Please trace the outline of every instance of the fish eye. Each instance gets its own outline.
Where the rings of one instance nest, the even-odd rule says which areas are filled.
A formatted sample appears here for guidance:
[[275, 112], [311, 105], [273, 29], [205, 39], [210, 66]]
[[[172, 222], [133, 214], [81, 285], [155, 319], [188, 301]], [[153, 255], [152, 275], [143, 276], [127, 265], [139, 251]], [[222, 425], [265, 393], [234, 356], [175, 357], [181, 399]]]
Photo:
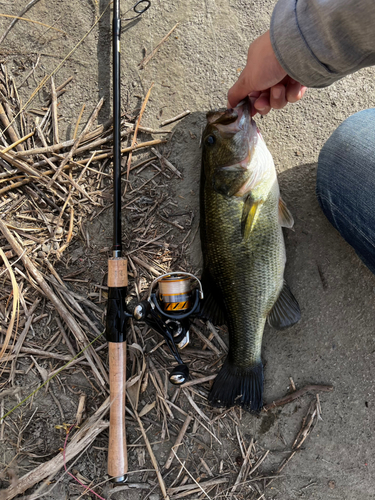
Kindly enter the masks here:
[[215, 144], [216, 140], [216, 139], [213, 135], [209, 135], [206, 139], [206, 144], [211, 145]]

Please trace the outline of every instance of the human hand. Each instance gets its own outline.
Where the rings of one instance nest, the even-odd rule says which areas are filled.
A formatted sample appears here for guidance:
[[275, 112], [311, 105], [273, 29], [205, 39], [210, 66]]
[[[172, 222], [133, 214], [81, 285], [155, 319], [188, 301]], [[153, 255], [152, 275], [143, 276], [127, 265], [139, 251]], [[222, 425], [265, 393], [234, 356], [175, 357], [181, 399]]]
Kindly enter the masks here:
[[258, 113], [265, 116], [272, 108], [277, 109], [283, 108], [288, 102], [293, 103], [298, 101], [302, 98], [306, 91], [306, 87], [297, 82], [289, 76], [287, 74], [278, 61], [272, 47], [269, 30], [253, 42], [249, 47], [248, 54], [247, 63], [238, 80], [228, 92], [228, 107], [234, 107], [243, 99], [248, 95], [252, 103], [252, 116]]

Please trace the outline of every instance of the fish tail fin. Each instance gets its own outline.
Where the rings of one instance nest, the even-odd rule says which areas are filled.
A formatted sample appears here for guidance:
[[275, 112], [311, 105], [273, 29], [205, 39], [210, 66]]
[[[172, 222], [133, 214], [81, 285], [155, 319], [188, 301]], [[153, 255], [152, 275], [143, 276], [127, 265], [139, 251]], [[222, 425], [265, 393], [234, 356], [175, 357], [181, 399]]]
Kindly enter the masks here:
[[208, 400], [212, 406], [221, 407], [229, 407], [237, 405], [243, 407], [246, 411], [259, 412], [263, 405], [263, 383], [264, 379], [262, 362], [248, 368], [239, 368], [231, 364], [227, 357], [223, 366], [215, 379], [208, 397]]

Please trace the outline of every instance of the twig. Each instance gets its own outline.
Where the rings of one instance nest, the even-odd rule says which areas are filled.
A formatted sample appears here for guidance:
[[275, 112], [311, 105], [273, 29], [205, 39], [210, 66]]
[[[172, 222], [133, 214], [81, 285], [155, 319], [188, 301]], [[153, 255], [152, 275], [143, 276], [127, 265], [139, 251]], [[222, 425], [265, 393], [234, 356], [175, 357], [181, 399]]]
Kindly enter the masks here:
[[[109, 397], [95, 413], [85, 423], [72, 438], [65, 451], [65, 462], [68, 462], [83, 450], [87, 448], [102, 431], [108, 428], [110, 422], [103, 422], [102, 419], [109, 407]], [[60, 451], [54, 458], [21, 477], [17, 482], [2, 492], [2, 498], [5, 500], [10, 500], [24, 492], [47, 477], [54, 475], [64, 466], [64, 458]]]
[[172, 164], [158, 152], [155, 148], [151, 148], [151, 150], [161, 161], [163, 163], [175, 174], [179, 177], [182, 178], [182, 175], [180, 171]]
[[63, 338], [65, 341], [66, 346], [69, 350], [71, 354], [73, 357], [77, 354], [74, 349], [64, 328], [59, 317], [57, 316], [55, 316], [55, 320]]
[[76, 417], [75, 421], [77, 426], [80, 426], [82, 419], [83, 413], [85, 409], [86, 395], [87, 394], [81, 394], [77, 410]]
[[86, 105], [84, 104], [83, 104], [78, 117], [77, 120], [74, 131], [73, 135], [73, 139], [75, 142], [80, 122]]
[[25, 136], [19, 139], [15, 142], [13, 143], [9, 146], [2, 150], [3, 153], [6, 153], [19, 145], [34, 135], [35, 131], [34, 130]]
[[[5, 128], [5, 129], [2, 133], [6, 130], [12, 143], [20, 142], [19, 141], [20, 139], [16, 133], [15, 130], [11, 124], [10, 120], [9, 120], [7, 115], [5, 112], [3, 105], [0, 102], [0, 119], [3, 124]], [[18, 151], [23, 151], [24, 149], [23, 147], [20, 143], [17, 147]]]
[[184, 389], [183, 391], [186, 397], [191, 405], [194, 409], [206, 422], [210, 423], [210, 420], [198, 406], [191, 397], [188, 391]]
[[164, 467], [167, 469], [171, 466], [173, 459], [175, 455], [174, 450], [178, 450], [177, 449], [181, 443], [189, 425], [192, 420], [192, 417], [188, 415], [186, 418], [184, 423], [171, 450]]
[[152, 266], [148, 264], [142, 260], [140, 258], [133, 255], [132, 258], [133, 261], [141, 266], [147, 270], [152, 274], [155, 276], [159, 276], [160, 275], [160, 271], [159, 271]]
[[213, 324], [209, 321], [208, 322], [207, 320], [206, 325], [222, 348], [225, 354], [226, 353], [228, 352], [228, 348], [226, 344], [220, 335], [217, 331]]
[[164, 121], [160, 124], [162, 127], [172, 123], [179, 120], [183, 118], [191, 113], [190, 110], [187, 110], [183, 112], [170, 119], [168, 119]]
[[[16, 321], [16, 330], [17, 332], [19, 309], [19, 288], [17, 283], [15, 277], [13, 270], [2, 248], [0, 248], [0, 255], [8, 271], [11, 280], [12, 286], [12, 290], [13, 300], [11, 317], [8, 325], [6, 335], [4, 340], [4, 344], [1, 349], [0, 354], [0, 358], [1, 358], [7, 347], [10, 341], [13, 332], [13, 328]], [[2, 224], [1, 218], [0, 223]], [[16, 315], [17, 317], [17, 323], [16, 320]]]
[[[180, 492], [181, 491], [190, 491], [190, 495], [198, 486], [202, 487], [195, 490], [198, 491], [202, 491], [203, 486], [204, 487], [208, 487], [214, 485], [222, 484], [227, 482], [230, 480], [227, 478], [226, 478], [219, 477], [208, 480], [209, 481], [204, 481], [199, 483], [195, 482], [195, 484], [182, 485], [174, 487], [168, 488], [168, 492], [171, 494]], [[184, 467], [187, 472], [188, 472], [186, 468]], [[195, 481], [193, 477], [192, 479]]]
[[287, 404], [302, 396], [308, 392], [330, 392], [334, 390], [333, 386], [327, 385], [308, 385], [304, 387], [275, 401], [264, 406], [262, 410], [267, 411], [273, 408]]
[[254, 466], [255, 467], [252, 467], [250, 471], [250, 475], [254, 473], [255, 471], [261, 464], [265, 459], [269, 453], [270, 450], [267, 450], [264, 455], [260, 458]]
[[214, 346], [210, 340], [203, 335], [194, 325], [191, 325], [190, 328], [200, 339], [203, 343], [207, 345], [217, 356], [221, 356], [221, 352]]
[[230, 493], [234, 493], [237, 487], [242, 480], [242, 478], [245, 472], [246, 471], [250, 456], [253, 446], [253, 438], [252, 438], [241, 467], [236, 480]]
[[161, 46], [169, 37], [179, 24], [178, 22], [163, 38], [151, 53], [146, 57], [139, 63], [139, 66], [142, 70], [154, 56], [157, 52]]

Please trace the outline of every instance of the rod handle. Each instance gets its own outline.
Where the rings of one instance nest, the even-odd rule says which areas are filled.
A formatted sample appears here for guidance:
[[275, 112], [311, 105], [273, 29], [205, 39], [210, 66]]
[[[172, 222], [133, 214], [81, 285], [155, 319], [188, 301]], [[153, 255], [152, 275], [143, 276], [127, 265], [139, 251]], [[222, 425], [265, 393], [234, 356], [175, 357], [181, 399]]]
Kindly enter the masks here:
[[128, 471], [128, 465], [125, 422], [125, 408], [126, 386], [126, 342], [108, 342], [109, 362], [110, 396], [110, 418], [109, 435], [108, 458], [108, 474], [115, 478], [123, 477]]

